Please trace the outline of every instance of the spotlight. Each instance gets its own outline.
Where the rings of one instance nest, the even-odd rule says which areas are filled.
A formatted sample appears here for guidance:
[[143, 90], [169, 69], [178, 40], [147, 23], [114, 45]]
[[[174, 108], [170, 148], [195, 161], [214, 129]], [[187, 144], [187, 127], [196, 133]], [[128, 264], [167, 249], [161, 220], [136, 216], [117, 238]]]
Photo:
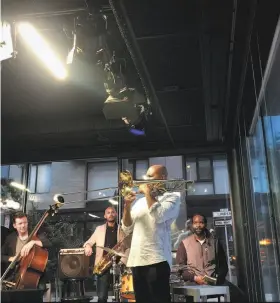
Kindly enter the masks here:
[[105, 102], [103, 109], [104, 114], [106, 119], [110, 120], [111, 119], [121, 119], [124, 117], [126, 117], [132, 125], [141, 120], [141, 116], [144, 110], [144, 103], [146, 102], [144, 96], [140, 95], [134, 88], [127, 88], [125, 87], [118, 92], [115, 96], [110, 95]]
[[144, 117], [141, 116], [138, 123], [138, 121], [135, 121], [137, 122], [133, 124], [131, 122], [127, 117], [121, 119], [124, 121], [124, 122], [128, 127], [130, 133], [136, 136], [145, 136], [145, 129], [143, 121]]

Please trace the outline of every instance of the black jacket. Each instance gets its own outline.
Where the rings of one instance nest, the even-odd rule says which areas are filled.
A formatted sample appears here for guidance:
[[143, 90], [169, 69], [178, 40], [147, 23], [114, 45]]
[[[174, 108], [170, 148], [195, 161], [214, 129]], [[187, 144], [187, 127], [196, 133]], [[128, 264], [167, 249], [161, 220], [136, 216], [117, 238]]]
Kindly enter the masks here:
[[[1, 261], [4, 262], [9, 262], [8, 259], [13, 256], [15, 256], [16, 250], [17, 239], [18, 235], [17, 232], [13, 232], [7, 236], [5, 241], [2, 247], [1, 248]], [[41, 241], [43, 245], [43, 248], [49, 248], [51, 245], [50, 241], [48, 240], [44, 234], [38, 234], [38, 237]]]

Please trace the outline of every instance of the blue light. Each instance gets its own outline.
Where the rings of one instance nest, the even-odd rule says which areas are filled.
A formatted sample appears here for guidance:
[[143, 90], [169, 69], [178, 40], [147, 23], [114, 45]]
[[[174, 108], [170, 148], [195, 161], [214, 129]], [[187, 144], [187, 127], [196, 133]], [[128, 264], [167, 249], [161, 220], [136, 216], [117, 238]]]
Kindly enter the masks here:
[[138, 136], [144, 136], [145, 134], [145, 130], [144, 129], [140, 130], [141, 129], [130, 128], [129, 131], [131, 134]]

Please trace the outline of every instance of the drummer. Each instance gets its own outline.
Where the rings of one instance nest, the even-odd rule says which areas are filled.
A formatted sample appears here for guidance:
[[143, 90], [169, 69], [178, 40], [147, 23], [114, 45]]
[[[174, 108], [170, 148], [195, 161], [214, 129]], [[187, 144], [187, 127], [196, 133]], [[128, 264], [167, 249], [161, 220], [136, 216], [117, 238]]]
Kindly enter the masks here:
[[[88, 240], [84, 243], [83, 247], [85, 248], [85, 254], [88, 256], [92, 255], [93, 251], [92, 248], [96, 243], [95, 265], [99, 263], [106, 253], [101, 247], [113, 248], [124, 236], [119, 226], [116, 221], [117, 215], [117, 211], [111, 206], [105, 209], [104, 217], [107, 223], [96, 227], [95, 231]], [[107, 270], [101, 275], [97, 276], [97, 290], [98, 302], [107, 302], [108, 296], [109, 287], [112, 282], [112, 276], [109, 270]], [[121, 261], [122, 263], [126, 264], [127, 258], [122, 258]], [[129, 250], [124, 253], [128, 254]]]

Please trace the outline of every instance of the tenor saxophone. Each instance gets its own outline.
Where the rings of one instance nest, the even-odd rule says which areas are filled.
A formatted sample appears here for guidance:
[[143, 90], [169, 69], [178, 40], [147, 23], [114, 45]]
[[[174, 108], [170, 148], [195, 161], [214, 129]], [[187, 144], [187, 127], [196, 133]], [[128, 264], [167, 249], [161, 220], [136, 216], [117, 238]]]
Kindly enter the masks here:
[[[93, 274], [100, 275], [101, 275], [112, 266], [112, 254], [109, 253], [102, 257], [102, 259], [94, 266], [93, 270]], [[123, 242], [124, 239], [116, 244], [112, 249], [116, 251], [119, 251]]]

